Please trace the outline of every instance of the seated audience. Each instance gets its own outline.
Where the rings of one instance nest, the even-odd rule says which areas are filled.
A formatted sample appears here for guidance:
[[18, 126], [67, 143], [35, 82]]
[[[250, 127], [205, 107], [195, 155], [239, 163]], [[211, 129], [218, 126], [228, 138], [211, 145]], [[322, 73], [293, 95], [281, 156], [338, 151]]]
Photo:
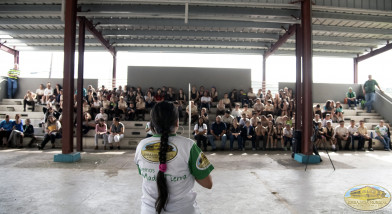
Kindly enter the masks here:
[[238, 94], [236, 89], [234, 89], [230, 92], [229, 97], [232, 107], [233, 105], [233, 107], [237, 104], [235, 103], [240, 101], [239, 100]]
[[390, 137], [389, 139], [387, 132], [388, 134], [388, 128], [384, 125], [384, 121], [382, 120], [381, 119], [379, 125], [376, 126], [375, 131], [376, 135], [376, 139], [378, 139], [384, 146], [384, 150], [386, 151], [390, 151]]
[[171, 87], [169, 87], [167, 93], [165, 95], [165, 100], [171, 102], [175, 101], [176, 99], [176, 95], [175, 93]]
[[114, 143], [115, 144], [117, 145], [117, 149], [120, 149], [120, 140], [124, 138], [124, 134], [125, 128], [123, 124], [120, 121], [119, 117], [115, 117], [113, 120], [113, 123], [110, 128], [110, 134], [108, 137], [108, 142], [110, 145], [110, 150], [114, 149], [113, 148]]
[[13, 129], [13, 121], [10, 120], [9, 115], [6, 115], [4, 120], [0, 123], [0, 140], [4, 141], [2, 143], [3, 147], [8, 147], [8, 140]]
[[154, 99], [156, 102], [157, 103], [161, 102], [165, 100], [164, 96], [164, 92], [163, 94], [162, 91], [159, 87], [157, 90], [157, 93], [155, 94]]
[[248, 93], [245, 93], [241, 88], [239, 95], [239, 100], [242, 104], [242, 107], [244, 107], [244, 103], [245, 104], [249, 105], [249, 100], [247, 94]]
[[211, 90], [210, 95], [212, 100], [210, 101], [214, 102], [218, 102], [218, 93], [215, 87], [212, 87]]
[[246, 141], [251, 141], [252, 145], [252, 150], [254, 151], [256, 150], [255, 139], [255, 134], [254, 129], [249, 120], [248, 119], [245, 123], [245, 126], [241, 129], [241, 133], [243, 148], [244, 150], [246, 147]]
[[190, 100], [196, 102], [200, 101], [199, 100], [199, 97], [200, 95], [198, 91], [197, 91], [195, 86], [192, 86], [191, 93], [191, 95]]
[[37, 89], [35, 95], [36, 93], [36, 98], [38, 103], [40, 104], [44, 103], [43, 102], [44, 91], [45, 89], [43, 84], [40, 84], [39, 88]]
[[251, 118], [252, 116], [252, 111], [249, 109], [247, 104], [244, 104], [243, 106], [242, 113], [245, 113], [247, 118]]
[[26, 110], [26, 105], [32, 106], [32, 111], [33, 113], [35, 109], [35, 105], [34, 98], [35, 100], [35, 95], [36, 94], [32, 93], [29, 89], [24, 97], [23, 103], [24, 107], [24, 113]]
[[183, 89], [179, 89], [178, 95], [177, 97], [177, 101], [181, 107], [182, 106], [185, 105], [187, 103], [187, 99], [185, 94], [184, 93]]
[[225, 113], [225, 105], [222, 98], [218, 103], [216, 107], [217, 108], [216, 113], [216, 115], [224, 115]]
[[283, 127], [281, 123], [278, 123], [276, 128], [275, 131], [275, 136], [274, 149], [277, 149], [277, 145], [279, 141], [280, 143], [280, 148], [283, 148], [284, 143], [283, 132]]
[[144, 97], [146, 106], [146, 108], [151, 108], [153, 107], [155, 103], [154, 100], [154, 95], [153, 97], [150, 91], [147, 91], [147, 93]]
[[358, 148], [363, 151], [365, 151], [364, 146], [366, 141], [368, 141], [368, 150], [370, 151], [374, 151], [372, 147], [372, 142], [373, 144], [372, 138], [368, 135], [367, 128], [363, 125], [366, 123], [362, 120], [360, 120], [360, 125], [358, 129], [358, 134], [360, 138]]
[[350, 126], [348, 127], [348, 131], [350, 136], [352, 148], [353, 151], [355, 148], [355, 140], [358, 140], [358, 145], [357, 150], [360, 150], [359, 144], [360, 144], [359, 142], [360, 138], [358, 132], [358, 128], [355, 124], [355, 120], [351, 120], [350, 122]]
[[259, 121], [257, 124], [257, 126], [255, 128], [255, 132], [256, 138], [255, 136], [256, 149], [258, 149], [260, 148], [259, 145], [260, 140], [264, 141], [263, 142], [261, 148], [261, 150], [265, 150], [266, 148], [266, 130], [264, 126], [261, 125], [263, 124]]
[[332, 105], [330, 100], [328, 100], [325, 105], [323, 109], [323, 113], [322, 114], [324, 119], [328, 113], [329, 114], [332, 115], [333, 107], [334, 109], [333, 105]]
[[136, 112], [136, 108], [133, 102], [132, 101], [129, 105], [129, 106], [126, 111], [125, 119], [129, 121], [133, 121], [135, 120]]
[[49, 99], [52, 95], [53, 97], [53, 88], [51, 88], [51, 84], [49, 83], [47, 83], [47, 86], [45, 90], [44, 89], [43, 104], [47, 104], [46, 103]]
[[147, 122], [145, 129], [146, 133], [146, 138], [152, 137], [153, 135], [153, 131], [152, 133], [150, 122]]
[[255, 104], [253, 106], [254, 111], [256, 112], [259, 117], [262, 113], [264, 109], [264, 104], [262, 103], [260, 98], [257, 98]]
[[324, 134], [325, 136], [326, 142], [329, 142], [332, 148], [332, 150], [336, 152], [337, 151], [335, 135], [335, 131], [333, 127], [332, 126], [332, 122], [330, 121], [328, 121], [326, 126], [324, 130]]
[[49, 115], [48, 120], [45, 126], [46, 128], [45, 132], [44, 139], [41, 144], [42, 145], [37, 145], [38, 149], [39, 150], [43, 150], [45, 146], [49, 141], [50, 139], [52, 146], [52, 148], [55, 148], [55, 142], [56, 138], [61, 138], [61, 134], [60, 132], [61, 126], [60, 122], [56, 120], [56, 119], [53, 115]]
[[203, 144], [203, 151], [207, 151], [207, 125], [204, 123], [203, 118], [200, 117], [198, 120], [198, 123], [195, 125], [194, 130], [195, 136], [194, 136], [197, 142], [197, 145], [200, 149], [202, 144]]
[[94, 120], [93, 122], [91, 119], [91, 115], [89, 113], [85, 112], [86, 113], [83, 113], [82, 131], [83, 134], [87, 134], [89, 131], [90, 130], [94, 129], [96, 128], [96, 124]]
[[340, 151], [341, 150], [343, 149], [342, 144], [342, 140], [346, 141], [346, 143], [344, 147], [345, 150], [349, 150], [349, 147], [351, 142], [351, 138], [349, 134], [348, 130], [344, 125], [344, 121], [340, 121], [338, 126], [335, 129], [335, 138], [337, 141], [337, 143]]
[[343, 108], [340, 103], [341, 102], [336, 102], [336, 105], [334, 117], [334, 121], [338, 122], [339, 121], [344, 120], [343, 113]]
[[214, 151], [216, 150], [216, 146], [214, 142], [216, 140], [221, 140], [221, 150], [223, 151], [225, 148], [226, 139], [227, 139], [226, 135], [226, 131], [227, 129], [225, 123], [222, 123], [221, 120], [221, 116], [217, 116], [216, 118], [216, 122], [212, 123], [210, 133], [211, 135], [208, 136], [209, 141], [212, 147], [212, 151]]
[[144, 121], [146, 109], [144, 100], [142, 99], [144, 98], [139, 98], [137, 101], [136, 106], [136, 110], [135, 112], [136, 116], [136, 120], [142, 119], [140, 120]]
[[267, 100], [267, 102], [264, 108], [264, 113], [263, 113], [264, 115], [273, 114], [275, 110], [275, 109], [274, 105], [273, 105], [271, 100]]
[[[233, 121], [230, 131], [230, 150], [233, 151], [233, 145], [235, 140], [237, 140], [238, 146], [238, 150], [243, 150], [242, 140], [241, 133], [241, 129], [239, 125], [238, 124], [237, 120], [233, 120], [235, 119], [231, 120]], [[231, 114], [230, 116], [232, 117]]]
[[208, 92], [206, 90], [200, 100], [201, 102], [201, 108], [203, 108], [203, 107], [208, 109], [209, 112], [210, 110], [212, 100]]
[[333, 121], [332, 120], [330, 114], [326, 114], [324, 120], [323, 118], [323, 122], [321, 123], [323, 123], [323, 127], [326, 127], [327, 126], [327, 122], [330, 122], [332, 124]]
[[223, 98], [222, 99], [224, 105], [226, 106], [224, 107], [230, 109], [231, 112], [232, 108], [231, 102], [227, 93], [225, 93]]
[[23, 148], [23, 136], [24, 138], [23, 129], [23, 123], [21, 119], [19, 114], [17, 114], [15, 115], [15, 119], [13, 122], [13, 128], [8, 140], [8, 145], [12, 145], [10, 146], [13, 147]]
[[232, 110], [231, 114], [235, 119], [236, 117], [237, 121], [241, 121], [240, 120], [242, 116], [242, 110], [240, 108], [240, 104], [236, 103], [238, 104], [235, 104], [235, 109]]
[[106, 124], [108, 120], [108, 115], [104, 112], [104, 108], [102, 106], [100, 109], [100, 113], [95, 116], [95, 122], [98, 123], [101, 118], [105, 121]]
[[94, 150], [98, 150], [98, 140], [103, 138], [104, 150], [106, 150], [106, 145], [108, 141], [107, 130], [107, 126], [104, 119], [102, 118], [100, 118], [98, 124], [96, 124], [95, 129], [95, 146]]
[[29, 137], [31, 138], [30, 142], [28, 143], [28, 147], [32, 147], [32, 146], [34, 142], [35, 144], [36, 138], [34, 134], [34, 128], [32, 124], [31, 126], [31, 120], [26, 118], [25, 123], [23, 126], [23, 132], [24, 138]]
[[[198, 112], [197, 107], [194, 103], [194, 101], [191, 101], [191, 107], [190, 111], [191, 115], [191, 124], [196, 123], [194, 122], [198, 120]], [[186, 108], [186, 113], [184, 119], [184, 125], [186, 125], [188, 120], [189, 114], [189, 104]]]
[[249, 88], [247, 95], [249, 101], [249, 105], [252, 107], [256, 99], [257, 98], [255, 93], [253, 92], [253, 88]]
[[[230, 127], [233, 123], [235, 118], [230, 114], [230, 110], [226, 110], [224, 116], [222, 116], [222, 122], [226, 124], [227, 127]], [[235, 121], [238, 123], [238, 122], [236, 119]]]
[[272, 121], [270, 121], [269, 120], [268, 125], [266, 129], [267, 137], [267, 148], [270, 150], [274, 149], [273, 148], [275, 134], [276, 130], [274, 126], [273, 125]]
[[349, 87], [349, 91], [346, 93], [346, 97], [349, 109], [350, 107], [351, 109], [353, 104], [354, 107], [352, 108], [356, 110], [357, 105], [356, 94], [352, 89], [352, 87]]

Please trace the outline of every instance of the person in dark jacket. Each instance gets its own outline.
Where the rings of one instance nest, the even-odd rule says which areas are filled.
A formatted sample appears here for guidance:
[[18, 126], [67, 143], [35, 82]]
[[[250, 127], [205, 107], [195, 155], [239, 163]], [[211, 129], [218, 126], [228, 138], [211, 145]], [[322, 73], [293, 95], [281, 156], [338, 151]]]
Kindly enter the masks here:
[[28, 147], [32, 147], [32, 145], [36, 140], [36, 138], [34, 134], [34, 128], [32, 124], [31, 126], [31, 120], [26, 118], [25, 123], [23, 126], [23, 133], [25, 138], [28, 137], [32, 138], [31, 139], [28, 145]]
[[241, 130], [241, 134], [243, 145], [243, 150], [245, 149], [246, 141], [249, 140], [252, 142], [252, 150], [256, 150], [255, 141], [255, 134], [254, 129], [251, 125], [249, 120], [248, 119], [245, 123], [245, 125]]

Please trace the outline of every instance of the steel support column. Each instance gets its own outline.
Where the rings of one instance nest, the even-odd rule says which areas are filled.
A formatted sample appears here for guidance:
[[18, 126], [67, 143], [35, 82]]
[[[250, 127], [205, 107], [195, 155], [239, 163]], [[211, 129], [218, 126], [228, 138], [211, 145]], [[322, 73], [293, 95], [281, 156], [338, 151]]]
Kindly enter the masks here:
[[354, 84], [358, 84], [358, 62], [357, 58], [355, 58], [353, 59], [354, 65]]
[[262, 78], [262, 91], [265, 96], [266, 92], [266, 57], [263, 56], [263, 63]]
[[295, 119], [295, 130], [298, 131], [302, 131], [302, 106], [303, 108], [302, 101], [302, 48], [303, 44], [302, 35], [302, 30], [299, 24], [297, 24], [296, 29], [296, 93], [295, 100], [296, 98]]
[[302, 136], [303, 138], [302, 149], [302, 153], [306, 155], [312, 155], [312, 150], [310, 141], [312, 133], [313, 124], [312, 123], [313, 118], [312, 117], [312, 61], [312, 0], [302, 0], [301, 5], [302, 21], [301, 19], [302, 27], [303, 49], [302, 48], [303, 58], [302, 62], [303, 72], [303, 115], [302, 113], [303, 121], [303, 132]]
[[112, 80], [112, 88], [115, 88], [116, 86], [116, 70], [117, 64], [116, 66], [117, 62], [117, 52], [114, 52], [113, 57], [113, 65]]
[[73, 152], [73, 129], [74, 97], [74, 59], [75, 55], [76, 25], [77, 0], [66, 0], [65, 17], [64, 44], [64, 65], [63, 86], [64, 98], [63, 102], [62, 125], [63, 134], [62, 141], [62, 154], [68, 154]]
[[85, 18], [83, 17], [78, 17], [79, 22], [78, 55], [78, 70], [77, 91], [77, 126], [76, 130], [77, 144], [77, 151], [83, 151], [83, 138], [82, 134], [83, 112], [83, 90], [84, 66], [84, 62], [85, 40]]

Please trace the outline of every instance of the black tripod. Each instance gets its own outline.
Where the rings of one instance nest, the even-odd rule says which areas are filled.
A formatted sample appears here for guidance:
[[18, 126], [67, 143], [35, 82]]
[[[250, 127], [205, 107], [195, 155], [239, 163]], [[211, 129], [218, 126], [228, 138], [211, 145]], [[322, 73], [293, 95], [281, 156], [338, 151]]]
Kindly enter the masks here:
[[[315, 146], [315, 141], [316, 141], [319, 134], [318, 131], [319, 131], [318, 124], [314, 124], [313, 135], [311, 139], [312, 147], [313, 147], [313, 151], [316, 155], [320, 156], [318, 152], [318, 149], [316, 145]], [[335, 170], [336, 170], [328, 152], [328, 150], [326, 146], [326, 142], [324, 140], [323, 145], [325, 150], [328, 156], [332, 166], [335, 172]], [[306, 172], [307, 168], [309, 161], [309, 156], [307, 156], [307, 161], [305, 169]], [[321, 161], [321, 156], [320, 159]]]

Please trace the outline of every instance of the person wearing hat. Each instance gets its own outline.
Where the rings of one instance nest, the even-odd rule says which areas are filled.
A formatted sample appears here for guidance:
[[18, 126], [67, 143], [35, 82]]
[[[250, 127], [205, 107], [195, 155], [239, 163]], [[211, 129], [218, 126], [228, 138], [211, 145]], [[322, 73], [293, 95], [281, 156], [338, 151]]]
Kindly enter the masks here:
[[349, 91], [346, 94], [347, 101], [349, 108], [352, 108], [351, 105], [354, 105], [354, 108], [352, 109], [356, 110], [357, 105], [356, 94], [352, 89], [352, 87], [349, 87]]

